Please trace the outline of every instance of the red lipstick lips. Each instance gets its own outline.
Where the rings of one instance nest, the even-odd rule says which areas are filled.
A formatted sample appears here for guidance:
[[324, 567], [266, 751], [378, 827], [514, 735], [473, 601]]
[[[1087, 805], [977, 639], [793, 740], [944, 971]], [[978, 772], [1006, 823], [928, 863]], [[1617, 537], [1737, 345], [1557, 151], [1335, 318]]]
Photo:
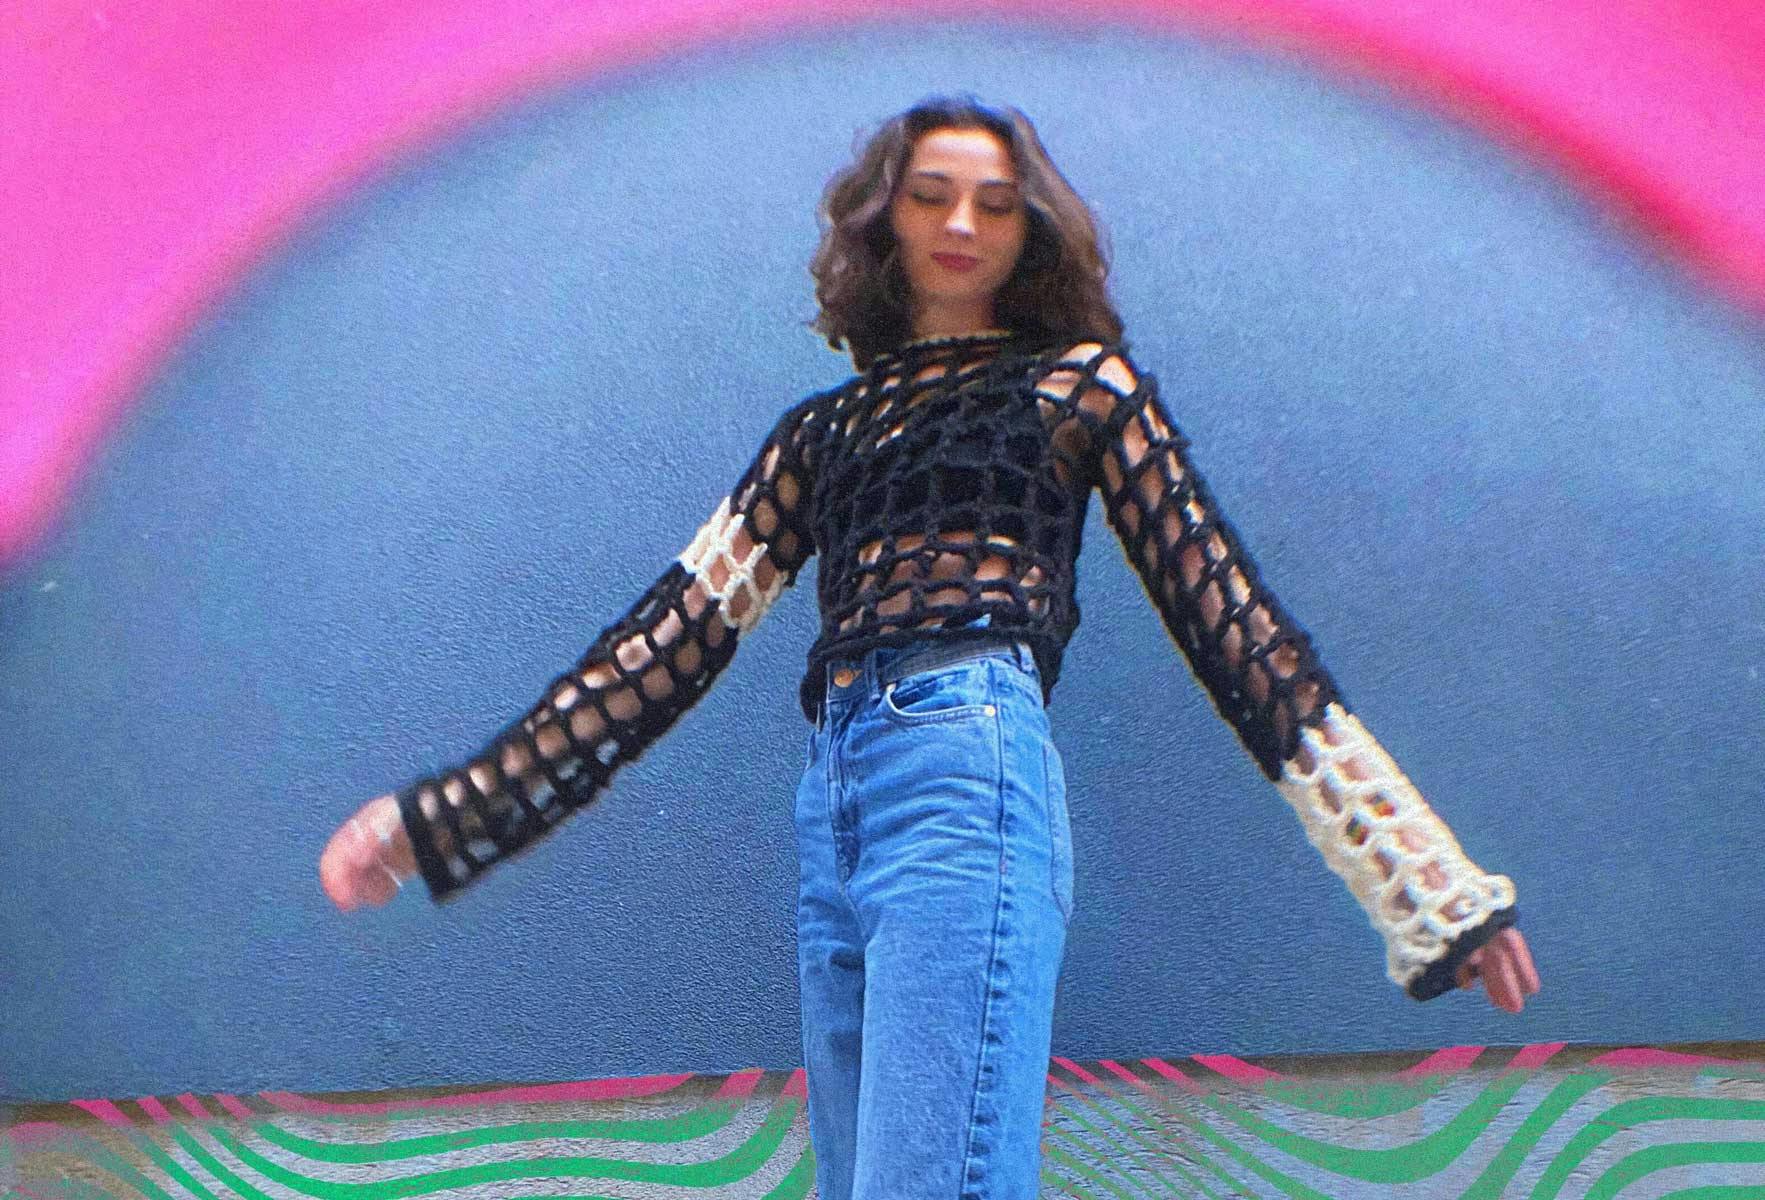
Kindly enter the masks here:
[[979, 265], [980, 260], [973, 257], [948, 253], [935, 253], [931, 255], [933, 260], [945, 268], [956, 271], [968, 271]]

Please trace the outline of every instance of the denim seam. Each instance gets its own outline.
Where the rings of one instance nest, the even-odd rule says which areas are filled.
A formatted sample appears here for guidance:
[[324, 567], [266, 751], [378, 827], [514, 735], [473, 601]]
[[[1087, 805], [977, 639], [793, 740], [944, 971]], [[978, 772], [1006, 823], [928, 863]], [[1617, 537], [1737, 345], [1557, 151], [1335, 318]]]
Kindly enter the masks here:
[[[857, 918], [861, 936], [865, 936], [861, 918], [849, 890], [850, 877], [845, 873], [846, 833], [840, 818], [841, 801], [845, 792], [844, 773], [839, 769], [837, 748], [842, 730], [830, 719], [828, 744], [824, 754], [823, 770], [826, 783], [825, 793], [833, 858], [835, 882], [842, 897]], [[857, 869], [854, 861], [853, 872]]]
[[1064, 857], [1070, 862], [1073, 851], [1070, 830], [1070, 810], [1064, 799], [1059, 803], [1060, 812], [1056, 811], [1055, 765], [1058, 749], [1050, 737], [1043, 740], [1044, 790], [1044, 807], [1047, 817], [1049, 838], [1051, 894], [1063, 920], [1070, 924], [1073, 910], [1072, 896], [1069, 888], [1067, 904], [1061, 905], [1060, 882], [1062, 856], [1058, 844], [1057, 823], [1064, 820], [1068, 827]]
[[[958, 1200], [983, 1200], [978, 1193], [971, 1191], [971, 1179], [975, 1162], [974, 1141], [982, 1098], [982, 1081], [988, 1061], [989, 1036], [992, 1029], [993, 1003], [1004, 915], [1007, 872], [1002, 870], [999, 875], [995, 901], [995, 912], [982, 1012], [975, 1082], [964, 1149], [964, 1166]], [[1000, 854], [1003, 860], [1007, 853], [1004, 783], [1004, 717], [996, 717], [994, 722], [997, 768], [995, 791], [998, 805], [998, 826]], [[990, 666], [987, 673], [989, 699], [997, 706], [998, 698], [995, 672]]]

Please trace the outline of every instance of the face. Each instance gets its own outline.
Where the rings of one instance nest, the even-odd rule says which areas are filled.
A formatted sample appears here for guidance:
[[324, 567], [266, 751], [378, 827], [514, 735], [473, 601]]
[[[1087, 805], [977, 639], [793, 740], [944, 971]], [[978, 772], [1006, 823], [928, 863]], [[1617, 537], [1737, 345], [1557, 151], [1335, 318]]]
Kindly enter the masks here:
[[991, 299], [1010, 274], [1024, 246], [1029, 222], [1007, 146], [993, 132], [977, 129], [937, 129], [918, 138], [890, 206], [890, 225], [899, 243], [900, 260], [919, 307], [991, 321]]

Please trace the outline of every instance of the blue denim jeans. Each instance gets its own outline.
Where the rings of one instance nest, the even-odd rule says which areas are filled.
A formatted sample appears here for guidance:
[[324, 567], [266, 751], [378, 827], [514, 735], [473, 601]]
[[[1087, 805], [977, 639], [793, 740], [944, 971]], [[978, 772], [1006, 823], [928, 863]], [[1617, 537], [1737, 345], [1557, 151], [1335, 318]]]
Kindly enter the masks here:
[[800, 861], [798, 916], [799, 978], [810, 1125], [821, 1200], [1026, 1200], [1039, 1192], [1041, 1134], [1055, 992], [1072, 904], [1072, 861], [1064, 779], [1029, 646], [994, 636], [987, 644], [923, 641], [828, 664], [822, 722], [811, 732], [794, 814]]

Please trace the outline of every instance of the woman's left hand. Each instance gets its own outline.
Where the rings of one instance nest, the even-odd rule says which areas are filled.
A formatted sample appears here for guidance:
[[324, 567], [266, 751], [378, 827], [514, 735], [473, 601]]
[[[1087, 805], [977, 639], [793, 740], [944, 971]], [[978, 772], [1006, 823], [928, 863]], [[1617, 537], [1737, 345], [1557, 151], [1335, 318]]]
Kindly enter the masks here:
[[1458, 970], [1457, 981], [1459, 988], [1471, 988], [1480, 980], [1484, 982], [1491, 1002], [1506, 1011], [1518, 1013], [1522, 1010], [1525, 997], [1536, 993], [1540, 987], [1540, 981], [1524, 937], [1516, 928], [1509, 927], [1502, 930], [1489, 942], [1472, 953]]

